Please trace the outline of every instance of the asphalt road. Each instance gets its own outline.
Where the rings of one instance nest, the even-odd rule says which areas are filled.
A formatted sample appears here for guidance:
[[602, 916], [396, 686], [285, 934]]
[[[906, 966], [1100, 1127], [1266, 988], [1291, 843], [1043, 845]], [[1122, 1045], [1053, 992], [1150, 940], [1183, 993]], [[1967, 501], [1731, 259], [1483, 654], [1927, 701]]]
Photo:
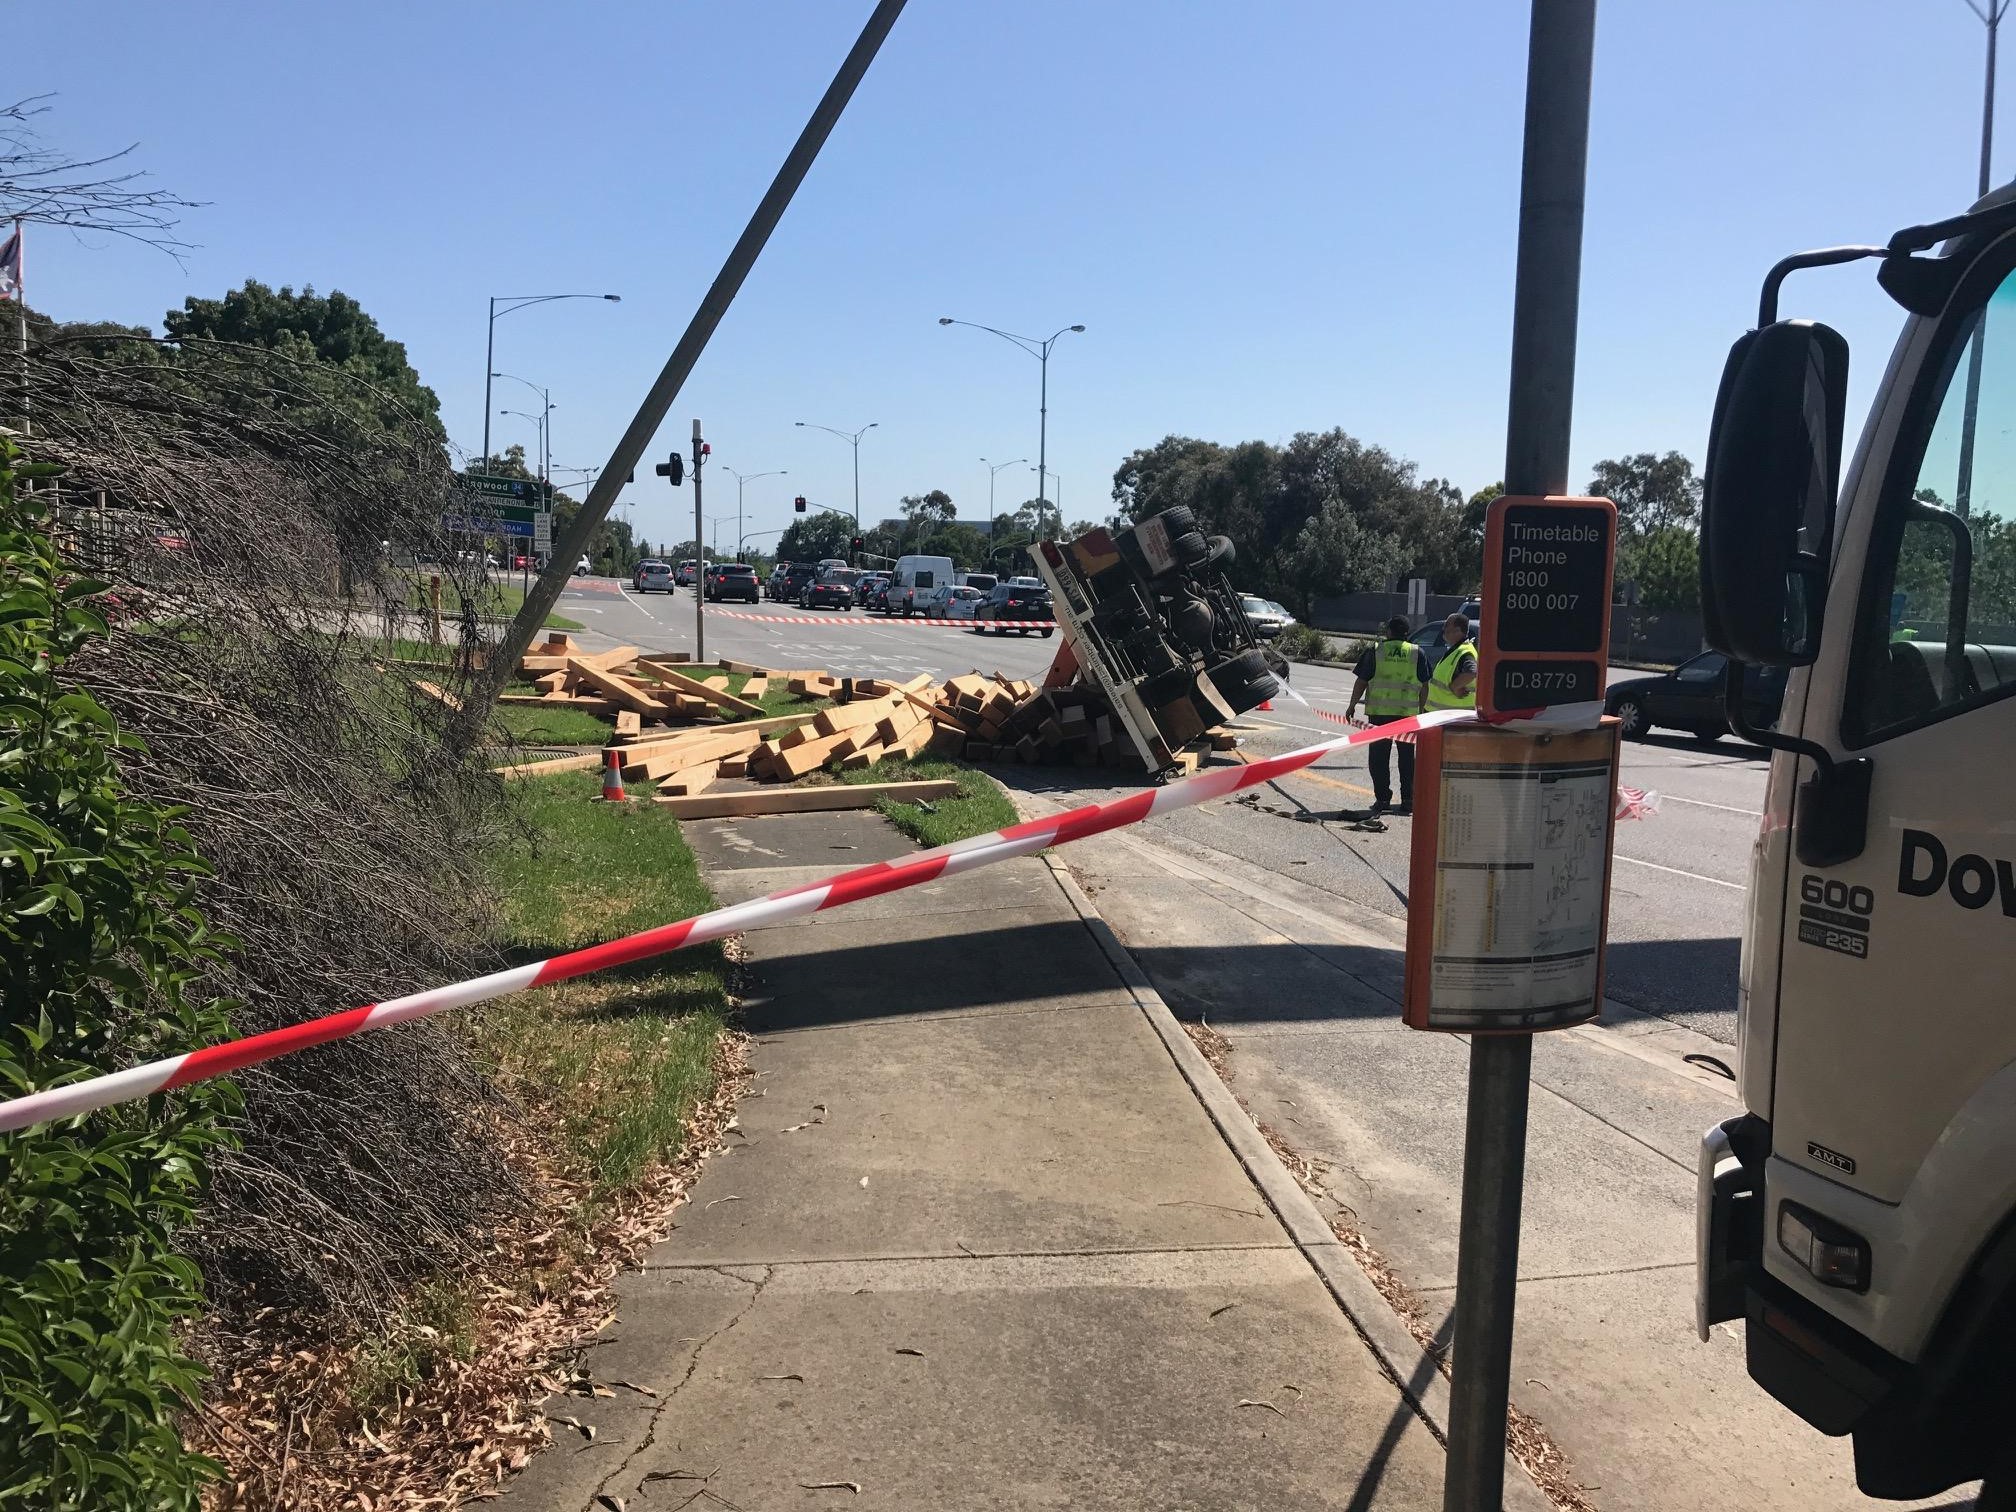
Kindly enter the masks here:
[[[1734, 1041], [1736, 971], [1749, 849], [1761, 813], [1767, 765], [1764, 753], [1730, 738], [1711, 744], [1683, 737], [1659, 736], [1625, 745], [1624, 781], [1659, 794], [1658, 814], [1617, 827], [1607, 994], [1634, 1008], [1674, 1020], [1726, 1044]], [[1362, 810], [1373, 801], [1364, 748], [1354, 748], [1257, 792], [1252, 804], [1222, 801], [1149, 822], [1190, 846], [1234, 855], [1362, 906], [1400, 917], [1406, 912], [1408, 820], [1395, 818], [1382, 834], [1354, 830], [1330, 816]], [[969, 629], [764, 603], [707, 606], [707, 652], [781, 668], [823, 668], [840, 675], [943, 678], [976, 670], [1032, 678], [1042, 675], [1061, 642], [1056, 637], [976, 635]], [[639, 598], [611, 579], [576, 579], [559, 608], [597, 633], [648, 649], [694, 649], [694, 602], [690, 591]], [[1272, 755], [1342, 733], [1320, 713], [1343, 714], [1354, 678], [1344, 669], [1297, 665], [1291, 678], [1297, 699], [1276, 700], [1272, 712], [1250, 714], [1246, 750]], [[1019, 785], [1084, 801], [1113, 796], [1096, 774], [1073, 768], [1015, 769]], [[1643, 674], [1612, 667], [1612, 681]]]

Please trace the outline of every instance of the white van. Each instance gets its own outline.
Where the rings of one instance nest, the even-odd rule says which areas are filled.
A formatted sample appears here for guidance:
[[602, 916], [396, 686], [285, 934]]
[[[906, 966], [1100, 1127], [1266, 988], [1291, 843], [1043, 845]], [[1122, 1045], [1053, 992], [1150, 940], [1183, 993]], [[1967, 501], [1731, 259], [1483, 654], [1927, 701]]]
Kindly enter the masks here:
[[884, 608], [887, 615], [907, 617], [922, 611], [924, 600], [934, 588], [955, 582], [956, 575], [953, 561], [946, 556], [906, 555], [897, 558]]

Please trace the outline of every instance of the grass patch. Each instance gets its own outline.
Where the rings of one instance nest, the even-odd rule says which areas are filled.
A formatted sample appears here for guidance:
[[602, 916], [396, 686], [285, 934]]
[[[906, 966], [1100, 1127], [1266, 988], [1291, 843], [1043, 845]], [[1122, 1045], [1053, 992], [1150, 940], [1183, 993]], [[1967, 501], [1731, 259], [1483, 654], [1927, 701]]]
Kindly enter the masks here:
[[491, 725], [523, 745], [537, 746], [558, 745], [607, 745], [613, 733], [613, 722], [601, 716], [563, 707], [542, 708], [525, 705], [500, 705], [493, 710]]
[[931, 801], [932, 809], [929, 813], [915, 804], [880, 800], [876, 808], [901, 831], [929, 848], [1004, 828], [1019, 821], [1020, 816], [995, 781], [971, 766], [943, 758], [927, 757], [908, 760], [885, 760], [870, 769], [838, 773], [840, 782], [852, 784], [957, 778], [961, 787], [955, 796]]
[[[500, 1001], [475, 1019], [478, 1043], [501, 1080], [550, 1115], [568, 1152], [582, 1162], [601, 1191], [622, 1189], [677, 1152], [686, 1118], [712, 1089], [715, 1050], [726, 1021], [728, 966], [718, 944], [710, 944]], [[597, 773], [571, 773], [527, 780], [518, 787], [530, 833], [495, 852], [487, 865], [501, 898], [512, 953], [520, 960], [543, 957], [704, 912], [715, 903], [673, 818], [651, 803], [602, 804]]]
[[[522, 606], [526, 595], [519, 583], [490, 580], [477, 586], [471, 596], [479, 615], [486, 618], [512, 618]], [[453, 636], [461, 605], [455, 591], [444, 579], [441, 603], [445, 634]], [[429, 607], [431, 597], [425, 575], [410, 581], [409, 608], [423, 612]], [[587, 629], [583, 623], [557, 613], [549, 613], [543, 622], [545, 628], [566, 631]]]

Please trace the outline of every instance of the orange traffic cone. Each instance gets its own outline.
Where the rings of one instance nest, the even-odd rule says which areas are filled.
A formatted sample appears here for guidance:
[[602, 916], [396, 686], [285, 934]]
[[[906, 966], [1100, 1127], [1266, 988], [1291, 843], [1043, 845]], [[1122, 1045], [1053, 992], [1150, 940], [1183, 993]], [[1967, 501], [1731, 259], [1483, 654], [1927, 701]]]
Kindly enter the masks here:
[[1272, 712], [1272, 706], [1271, 699], [1264, 700], [1257, 706], [1257, 710], [1263, 712]]
[[628, 801], [622, 777], [622, 754], [619, 750], [612, 748], [605, 751], [602, 796], [605, 801], [620, 802]]

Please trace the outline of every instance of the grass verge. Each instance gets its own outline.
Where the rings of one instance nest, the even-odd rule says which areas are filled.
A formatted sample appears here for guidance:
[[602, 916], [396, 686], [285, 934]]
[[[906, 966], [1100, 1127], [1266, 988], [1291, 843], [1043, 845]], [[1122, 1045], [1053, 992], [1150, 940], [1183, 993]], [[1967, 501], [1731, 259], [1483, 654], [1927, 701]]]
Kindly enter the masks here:
[[[472, 597], [479, 615], [490, 618], [508, 618], [514, 616], [524, 601], [524, 591], [518, 583], [490, 580], [487, 584], [478, 586]], [[444, 581], [441, 607], [444, 623], [452, 634], [459, 608], [459, 601], [448, 583]], [[415, 611], [426, 611], [431, 595], [424, 575], [412, 581], [408, 607]], [[550, 613], [542, 623], [549, 629], [571, 631], [586, 629], [584, 624], [557, 613]]]
[[[552, 1117], [566, 1150], [584, 1163], [596, 1188], [613, 1191], [631, 1184], [655, 1161], [677, 1154], [686, 1119], [711, 1090], [716, 1046], [726, 1026], [729, 962], [713, 943], [501, 1001], [477, 1019], [477, 1040], [501, 1082]], [[703, 912], [714, 905], [676, 820], [651, 803], [616, 805], [597, 802], [598, 776], [579, 772], [524, 781], [520, 792], [531, 835], [494, 854], [490, 866], [516, 959], [541, 958]]]
[[1019, 821], [1019, 814], [993, 779], [969, 765], [942, 758], [927, 757], [910, 760], [886, 760], [870, 769], [838, 773], [840, 782], [851, 784], [956, 778], [961, 785], [956, 796], [931, 801], [929, 811], [917, 804], [881, 800], [876, 807], [900, 831], [930, 848], [1007, 827]]

